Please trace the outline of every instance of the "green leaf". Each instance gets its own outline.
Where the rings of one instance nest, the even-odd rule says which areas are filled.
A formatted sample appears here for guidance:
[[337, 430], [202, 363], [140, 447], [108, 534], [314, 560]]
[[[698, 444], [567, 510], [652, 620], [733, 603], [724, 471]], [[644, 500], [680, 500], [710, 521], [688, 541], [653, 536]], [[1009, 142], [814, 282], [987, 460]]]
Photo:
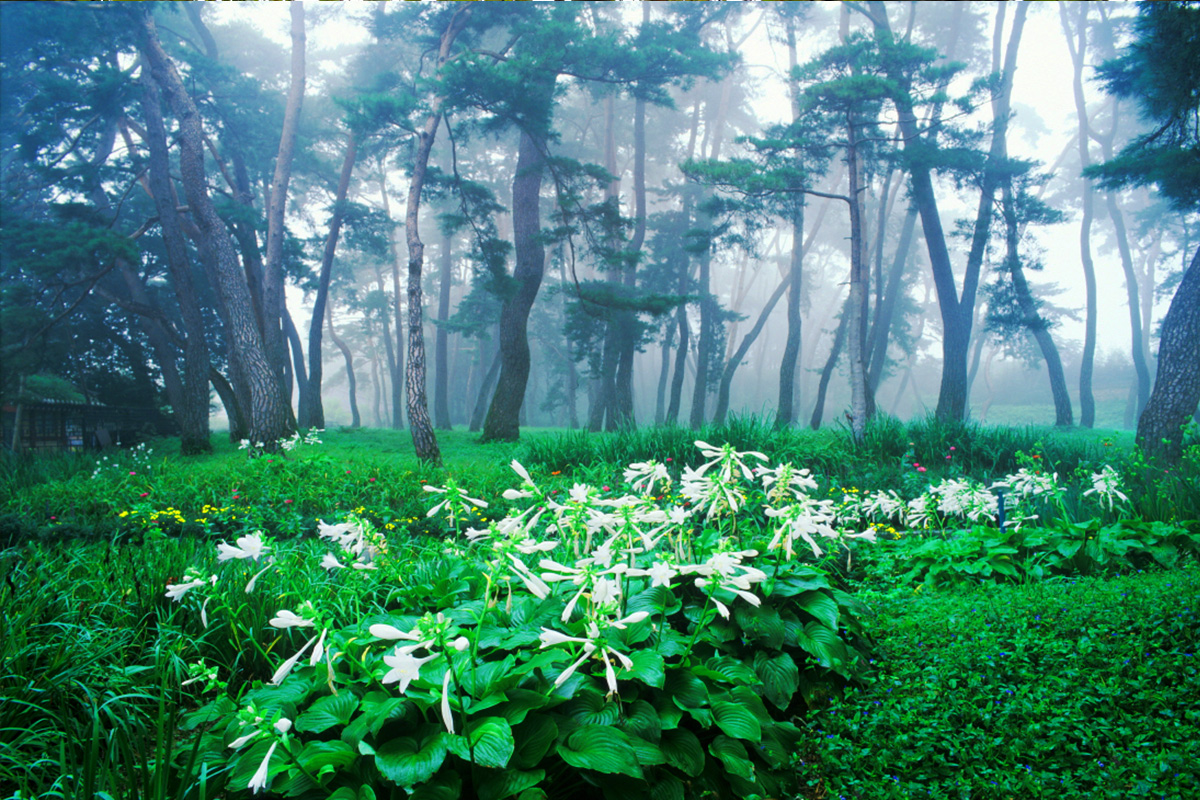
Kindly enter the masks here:
[[420, 738], [402, 737], [389, 740], [376, 748], [375, 763], [380, 772], [389, 780], [406, 789], [429, 780], [443, 764], [448, 748], [448, 735], [443, 731], [430, 731]]
[[687, 669], [673, 669], [668, 674], [664, 682], [664, 690], [674, 703], [681, 708], [694, 708], [706, 705], [708, 701], [708, 692], [702, 680]]
[[329, 772], [337, 773], [338, 769], [352, 764], [359, 756], [353, 747], [342, 741], [314, 741], [306, 744], [297, 759], [300, 764], [309, 772], [320, 777]]
[[705, 665], [708, 671], [708, 677], [713, 677], [726, 683], [745, 684], [759, 684], [759, 678], [753, 670], [740, 660], [729, 656], [717, 656], [709, 659]]
[[627, 705], [625, 713], [621, 721], [622, 726], [633, 735], [651, 742], [657, 742], [661, 737], [662, 726], [657, 710], [645, 700], [639, 700]]
[[660, 748], [653, 743], [636, 736], [630, 736], [629, 740], [634, 750], [638, 762], [642, 767], [659, 765], [665, 763], [665, 757]]
[[321, 733], [337, 725], [347, 725], [359, 705], [359, 698], [350, 691], [344, 691], [337, 695], [330, 695], [320, 698], [295, 719], [295, 728], [298, 732]]
[[379, 691], [373, 691], [364, 696], [361, 705], [361, 714], [351, 725], [357, 728], [361, 722], [373, 736], [377, 736], [385, 723], [401, 716], [406, 703], [405, 699]]
[[545, 771], [540, 769], [531, 771], [525, 771], [510, 769], [502, 770], [485, 770], [479, 775], [476, 783], [479, 800], [503, 800], [514, 795], [520, 794], [536, 786], [545, 778]]
[[681, 604], [675, 597], [668, 587], [659, 586], [648, 588], [629, 597], [626, 606], [625, 613], [630, 614], [640, 611], [644, 611], [650, 614], [652, 618], [657, 619], [662, 613], [665, 603], [667, 616], [671, 616], [679, 611]]
[[611, 774], [622, 774], [641, 779], [642, 774], [635, 750], [625, 734], [615, 728], [592, 725], [577, 729], [558, 747], [557, 752], [570, 766]]
[[683, 782], [679, 778], [667, 771], [659, 770], [651, 785], [650, 796], [651, 800], [685, 800], [685, 788]]
[[836, 631], [838, 627], [839, 610], [836, 601], [825, 591], [807, 591], [798, 595], [795, 601], [799, 608], [815, 618], [830, 629]]
[[513, 675], [513, 669], [516, 663], [515, 658], [511, 655], [507, 655], [503, 660], [496, 662], [487, 662], [475, 664], [473, 668], [464, 669], [459, 672], [463, 689], [473, 697], [479, 699], [483, 698], [494, 692], [501, 691], [516, 682], [517, 677]]
[[665, 730], [658, 745], [666, 760], [667, 764], [679, 770], [689, 777], [697, 777], [704, 768], [705, 756], [701, 743], [694, 733], [686, 729]]
[[506, 701], [496, 706], [494, 713], [505, 717], [511, 725], [516, 725], [523, 721], [531, 710], [546, 708], [556, 704], [557, 700], [551, 698], [544, 693], [527, 689], [513, 688], [506, 691]]
[[757, 607], [744, 604], [734, 606], [733, 618], [741, 629], [741, 639], [760, 642], [773, 649], [782, 648], [785, 634], [783, 621], [775, 608], [765, 605]]
[[449, 750], [464, 760], [471, 761], [473, 753], [474, 763], [480, 766], [501, 768], [506, 767], [515, 750], [515, 744], [512, 729], [507, 720], [501, 717], [487, 717], [471, 722], [465, 736], [452, 736], [448, 743]]
[[532, 788], [521, 793], [518, 800], [547, 800], [548, 796], [544, 790], [540, 788]]
[[806, 591], [826, 589], [830, 587], [826, 578], [820, 573], [810, 568], [799, 568], [795, 574], [787, 577], [782, 577], [776, 581], [773, 588], [772, 595], [782, 597], [791, 597]]
[[526, 769], [532, 768], [540, 762], [558, 737], [559, 729], [552, 718], [543, 714], [528, 715], [524, 721], [513, 728], [515, 748], [511, 764], [515, 767]]
[[760, 724], [767, 725], [773, 724], [774, 720], [767, 710], [761, 697], [758, 687], [738, 686], [732, 689], [730, 693], [732, 702], [743, 707], [750, 712], [759, 720]]
[[594, 689], [588, 688], [580, 691], [564, 708], [567, 714], [583, 725], [611, 725], [616, 724], [621, 714], [621, 708], [619, 703], [607, 700], [605, 695]]
[[634, 651], [628, 655], [634, 666], [631, 670], [623, 669], [618, 673], [618, 677], [628, 676], [637, 679], [649, 686], [662, 689], [665, 678], [665, 668], [663, 656], [652, 650], [641, 649]]
[[725, 766], [726, 770], [733, 775], [748, 781], [756, 781], [754, 764], [749, 760], [745, 746], [742, 742], [719, 734], [709, 746], [708, 750], [710, 754], [719, 759]]
[[848, 657], [843, 643], [836, 633], [820, 623], [810, 622], [804, 626], [803, 633], [799, 635], [799, 643], [801, 648], [815, 657], [820, 665], [827, 668], [839, 669]]
[[453, 770], [443, 770], [432, 779], [415, 788], [409, 796], [409, 800], [459, 800], [462, 795], [461, 776]]
[[763, 693], [767, 700], [781, 710], [785, 710], [790, 704], [793, 697], [799, 686], [799, 670], [791, 656], [785, 653], [772, 656], [759, 650], [754, 657], [754, 670], [763, 683]]
[[732, 737], [757, 743], [761, 738], [761, 727], [759, 721], [752, 711], [741, 705], [726, 701], [713, 701], [712, 706], [716, 724], [723, 732]]

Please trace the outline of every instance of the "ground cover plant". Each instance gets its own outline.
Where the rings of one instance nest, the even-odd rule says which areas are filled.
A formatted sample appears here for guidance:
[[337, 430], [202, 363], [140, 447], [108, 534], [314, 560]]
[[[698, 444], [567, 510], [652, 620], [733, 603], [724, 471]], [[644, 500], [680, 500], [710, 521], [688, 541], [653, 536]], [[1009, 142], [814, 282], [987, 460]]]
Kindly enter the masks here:
[[517, 445], [479, 446], [464, 436], [448, 438], [446, 471], [421, 467], [389, 431], [311, 432], [272, 456], [251, 444], [223, 443], [215, 457], [181, 460], [166, 441], [105, 457], [5, 460], [7, 549], [0, 552], [0, 604], [22, 609], [2, 621], [0, 788], [27, 797], [210, 797], [260, 793], [318, 797], [585, 796], [806, 796], [834, 784], [827, 771], [788, 762], [818, 710], [836, 707], [892, 656], [873, 636], [890, 630], [867, 612], [897, 590], [926, 593], [1011, 584], [1033, 587], [1082, 575], [1188, 568], [1200, 547], [1195, 511], [1196, 449], [1170, 473], [1140, 462], [1119, 437], [880, 422], [859, 450], [835, 433], [774, 432], [751, 418], [698, 434], [673, 428], [602, 436], [546, 434]]
[[1200, 606], [1200, 571], [1193, 562], [1182, 568], [1110, 578], [1061, 579], [1009, 587], [979, 586], [943, 593], [906, 590], [871, 599], [870, 627], [877, 639], [876, 671], [865, 684], [807, 718], [797, 768], [805, 786], [800, 795], [815, 798], [1185, 798], [1200, 794]]

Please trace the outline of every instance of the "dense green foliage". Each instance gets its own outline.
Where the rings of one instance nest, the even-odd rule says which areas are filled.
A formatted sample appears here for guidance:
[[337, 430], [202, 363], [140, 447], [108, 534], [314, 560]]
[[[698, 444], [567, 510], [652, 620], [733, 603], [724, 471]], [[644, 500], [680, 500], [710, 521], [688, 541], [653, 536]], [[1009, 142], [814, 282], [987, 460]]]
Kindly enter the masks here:
[[[860, 449], [844, 433], [779, 431], [745, 418], [700, 436], [814, 469], [800, 504], [812, 511], [816, 534], [781, 526], [767, 489], [734, 475], [737, 507], [669, 529], [686, 551], [674, 570], [749, 548], [763, 574], [748, 583], [756, 600], [685, 574], [664, 588], [631, 571], [618, 606], [600, 606], [596, 584], [564, 615], [576, 578], [541, 598], [514, 558], [544, 578], [547, 558], [573, 564], [564, 513], [556, 551], [506, 551], [540, 508], [606, 509], [629, 491], [625, 465], [653, 458], [679, 486], [644, 495], [646, 503], [682, 510], [705, 501], [682, 488], [719, 450], [697, 451], [694, 433], [671, 428], [607, 435], [537, 434], [521, 445], [480, 445], [452, 437], [445, 471], [418, 466], [404, 435], [385, 431], [330, 432], [274, 455], [219, 442], [216, 455], [182, 460], [171, 441], [108, 456], [21, 457], [4, 461], [6, 549], [1, 552], [0, 685], [0, 787], [21, 797], [238, 797], [257, 775], [273, 795], [359, 797], [415, 797], [600, 795], [861, 797], [1182, 796], [1197, 788], [1191, 768], [1197, 718], [1194, 664], [1198, 461], [1192, 445], [1179, 472], [1163, 473], [1140, 462], [1126, 440], [1085, 433], [878, 421]], [[344, 520], [359, 525], [371, 557], [331, 548], [314, 534]], [[432, 629], [426, 649], [395, 649], [394, 633]], [[993, 486], [1008, 475], [1008, 523], [996, 525]], [[285, 611], [314, 620], [313, 630], [271, 624]], [[593, 632], [587, 627], [616, 609], [633, 620]], [[256, 531], [263, 531], [264, 563], [251, 563]], [[528, 481], [508, 467], [514, 456], [531, 469]], [[318, 569], [323, 552], [347, 569]], [[1021, 494], [1022, 480], [1048, 489]], [[491, 530], [467, 542], [463, 530]]]

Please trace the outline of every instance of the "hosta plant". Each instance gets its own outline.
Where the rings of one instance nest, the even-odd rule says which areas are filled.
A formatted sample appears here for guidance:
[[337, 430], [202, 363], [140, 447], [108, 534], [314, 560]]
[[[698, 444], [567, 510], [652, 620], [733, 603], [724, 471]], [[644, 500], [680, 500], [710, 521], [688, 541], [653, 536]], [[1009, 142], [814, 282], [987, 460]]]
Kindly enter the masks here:
[[[406, 569], [450, 576], [442, 592], [380, 589], [377, 610], [352, 620], [317, 592], [284, 594], [267, 626], [278, 630], [272, 674], [236, 698], [224, 694], [192, 716], [187, 725], [204, 731], [200, 759], [210, 774], [223, 774], [227, 789], [296, 797], [395, 798], [694, 797], [778, 797], [799, 732], [792, 721], [814, 696], [823, 696], [858, 673], [865, 649], [853, 599], [828, 581], [819, 561], [827, 549], [861, 533], [839, 527], [828, 503], [809, 496], [815, 484], [807, 472], [787, 464], [767, 469], [762, 455], [697, 443], [708, 461], [676, 479], [664, 465], [644, 461], [626, 469], [627, 495], [578, 483], [564, 494], [543, 489], [518, 462], [512, 465], [521, 483], [503, 493], [514, 509], [485, 528], [464, 527], [470, 508], [485, 503], [456, 486], [436, 487], [431, 518], [444, 520], [446, 550]], [[287, 569], [328, 570], [324, 579], [404, 584], [405, 570], [392, 563], [385, 542], [358, 518], [321, 528], [333, 551], [302, 564], [294, 554], [270, 553], [261, 538], [221, 545], [226, 562], [255, 560], [252, 581], [270, 580], [261, 573]], [[205, 604], [213, 579], [199, 574], [169, 589], [182, 602]], [[211, 625], [219, 610], [206, 608]]]

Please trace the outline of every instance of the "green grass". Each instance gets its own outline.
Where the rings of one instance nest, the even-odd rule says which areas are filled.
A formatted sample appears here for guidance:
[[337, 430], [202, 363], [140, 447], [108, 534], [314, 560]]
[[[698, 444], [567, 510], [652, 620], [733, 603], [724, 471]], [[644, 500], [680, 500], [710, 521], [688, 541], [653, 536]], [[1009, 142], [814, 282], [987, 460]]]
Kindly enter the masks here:
[[878, 639], [877, 672], [867, 685], [808, 717], [808, 737], [797, 763], [806, 798], [1181, 798], [1200, 794], [1200, 570], [1193, 564], [1188, 568], [1107, 579], [1085, 579], [930, 595], [908, 590], [874, 598], [872, 628]]

